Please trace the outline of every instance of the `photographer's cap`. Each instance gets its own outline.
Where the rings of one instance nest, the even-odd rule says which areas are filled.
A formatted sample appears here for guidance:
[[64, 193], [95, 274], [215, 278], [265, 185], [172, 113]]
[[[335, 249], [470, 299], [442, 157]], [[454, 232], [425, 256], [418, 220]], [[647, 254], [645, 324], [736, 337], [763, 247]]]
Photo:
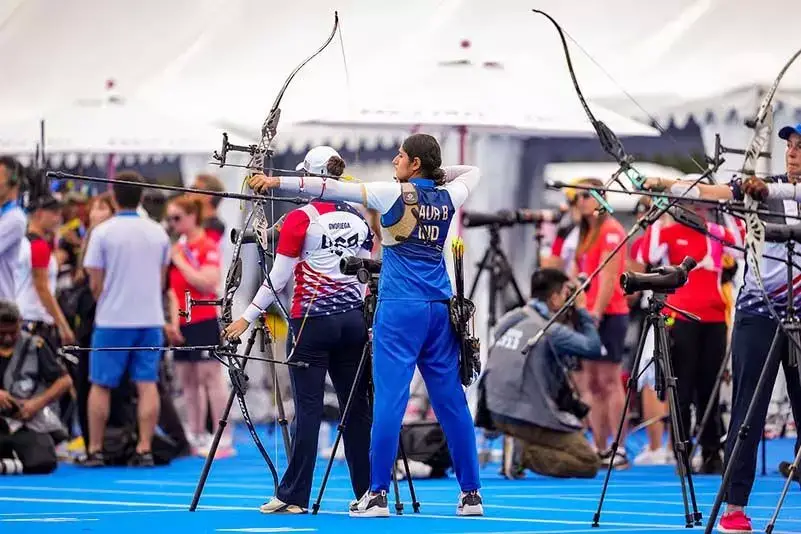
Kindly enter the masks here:
[[330, 158], [334, 156], [342, 158], [336, 150], [329, 146], [322, 145], [312, 148], [306, 155], [303, 161], [296, 166], [296, 171], [304, 170], [311, 173], [320, 174], [328, 174], [327, 169], [327, 164]]
[[794, 126], [786, 126], [781, 129], [778, 134], [779, 138], [784, 140], [788, 140], [791, 134], [795, 133], [801, 136], [801, 123]]
[[54, 196], [50, 195], [43, 195], [30, 202], [29, 207], [29, 211], [32, 212], [38, 210], [42, 210], [59, 211], [64, 205], [64, 203]]

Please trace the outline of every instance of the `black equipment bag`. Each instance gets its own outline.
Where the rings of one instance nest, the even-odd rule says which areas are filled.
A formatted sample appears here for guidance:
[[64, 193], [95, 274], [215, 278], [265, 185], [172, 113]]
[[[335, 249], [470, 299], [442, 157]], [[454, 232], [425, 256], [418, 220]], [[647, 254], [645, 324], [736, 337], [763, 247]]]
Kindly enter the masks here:
[[452, 461], [443, 430], [438, 422], [418, 422], [403, 425], [401, 431], [401, 440], [408, 459], [421, 462], [433, 468], [432, 476], [444, 476], [446, 470], [452, 467]]

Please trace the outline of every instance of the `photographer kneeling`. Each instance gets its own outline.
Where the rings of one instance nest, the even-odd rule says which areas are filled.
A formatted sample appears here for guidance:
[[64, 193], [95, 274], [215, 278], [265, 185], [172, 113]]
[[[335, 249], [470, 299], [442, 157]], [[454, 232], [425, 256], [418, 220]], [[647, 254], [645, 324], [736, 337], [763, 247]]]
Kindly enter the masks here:
[[600, 460], [584, 436], [582, 421], [589, 409], [574, 393], [568, 378], [568, 359], [600, 359], [602, 344], [592, 316], [585, 309], [583, 292], [576, 300], [575, 308], [565, 315], [565, 319], [554, 324], [540, 342], [524, 355], [521, 351], [525, 341], [541, 330], [551, 315], [561, 307], [571, 295], [573, 289], [566, 274], [556, 269], [542, 269], [532, 274], [532, 300], [526, 305], [507, 313], [498, 323], [482, 383], [486, 406], [496, 429], [523, 441], [522, 466], [542, 475], [557, 477], [594, 478], [600, 466]]
[[43, 338], [22, 331], [20, 312], [13, 302], [0, 300], [0, 474], [45, 474], [53, 472], [57, 466], [55, 446], [50, 433], [63, 428], [58, 416], [50, 407], [51, 403], [57, 400], [71, 388], [73, 381]]

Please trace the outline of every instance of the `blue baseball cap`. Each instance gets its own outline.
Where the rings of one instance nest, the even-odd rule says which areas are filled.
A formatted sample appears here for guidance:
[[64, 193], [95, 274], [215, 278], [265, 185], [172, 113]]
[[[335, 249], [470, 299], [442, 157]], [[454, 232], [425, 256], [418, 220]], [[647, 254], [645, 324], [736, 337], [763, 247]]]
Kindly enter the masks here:
[[781, 129], [778, 134], [780, 138], [785, 140], [789, 139], [790, 135], [794, 133], [801, 135], [801, 123], [794, 126], [786, 126]]

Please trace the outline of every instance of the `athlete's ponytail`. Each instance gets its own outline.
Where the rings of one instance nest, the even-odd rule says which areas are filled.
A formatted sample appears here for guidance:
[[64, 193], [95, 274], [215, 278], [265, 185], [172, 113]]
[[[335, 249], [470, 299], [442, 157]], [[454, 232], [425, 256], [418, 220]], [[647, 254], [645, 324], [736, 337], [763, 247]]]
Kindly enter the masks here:
[[335, 177], [341, 177], [344, 171], [346, 166], [345, 161], [341, 157], [337, 156], [331, 156], [328, 160], [326, 164], [326, 169], [328, 174]]
[[445, 171], [441, 168], [442, 162], [440, 146], [434, 137], [427, 134], [418, 133], [410, 136], [405, 139], [402, 146], [404, 151], [412, 161], [416, 158], [420, 159], [421, 173], [424, 178], [428, 178], [434, 181], [436, 185], [444, 185], [445, 181]]

